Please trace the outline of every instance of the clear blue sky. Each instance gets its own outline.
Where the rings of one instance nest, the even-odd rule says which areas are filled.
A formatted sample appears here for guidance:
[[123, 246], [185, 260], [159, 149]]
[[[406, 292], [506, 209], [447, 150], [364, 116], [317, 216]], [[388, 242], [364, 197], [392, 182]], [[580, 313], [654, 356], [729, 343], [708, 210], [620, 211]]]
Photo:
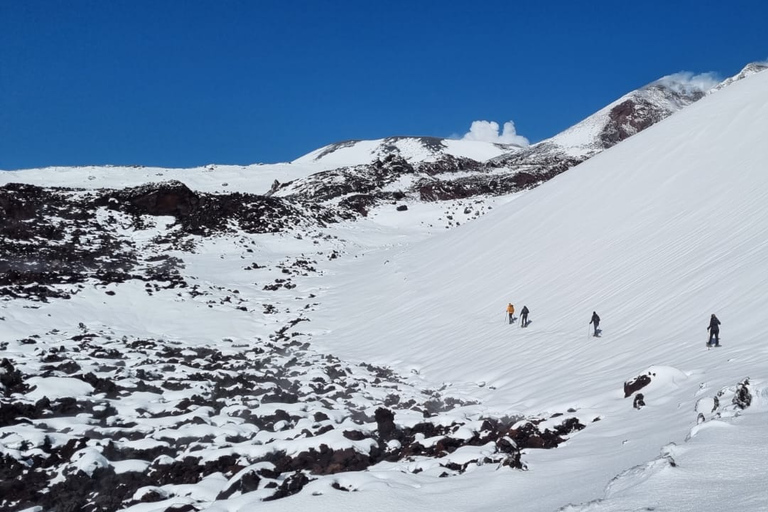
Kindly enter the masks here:
[[0, 170], [54, 165], [133, 164], [184, 167], [206, 164], [288, 161], [330, 142], [400, 135], [448, 136], [467, 132], [473, 120], [515, 121], [517, 132], [534, 142], [559, 132], [632, 89], [677, 71], [714, 72], [724, 77], [737, 73], [747, 62], [768, 59], [768, 4], [765, 0], [624, 2], [614, 0], [517, 2], [510, 0], [465, 2], [407, 1], [135, 0], [0, 0]]

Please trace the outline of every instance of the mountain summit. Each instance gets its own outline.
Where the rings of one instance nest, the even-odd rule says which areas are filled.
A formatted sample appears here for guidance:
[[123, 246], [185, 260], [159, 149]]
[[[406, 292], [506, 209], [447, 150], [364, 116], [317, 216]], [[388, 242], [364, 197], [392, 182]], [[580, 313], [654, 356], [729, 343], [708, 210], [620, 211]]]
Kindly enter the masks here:
[[494, 159], [491, 163], [495, 165], [524, 166], [548, 166], [557, 161], [581, 162], [611, 147], [682, 109], [704, 97], [717, 83], [709, 77], [693, 81], [691, 75], [683, 73], [664, 77], [625, 95], [573, 126], [558, 134], [521, 151]]

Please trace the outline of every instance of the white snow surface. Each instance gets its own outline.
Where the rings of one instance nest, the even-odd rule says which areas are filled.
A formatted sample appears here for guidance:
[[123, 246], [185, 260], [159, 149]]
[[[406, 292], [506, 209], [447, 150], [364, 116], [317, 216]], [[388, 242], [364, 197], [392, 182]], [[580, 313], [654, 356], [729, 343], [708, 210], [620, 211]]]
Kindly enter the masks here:
[[136, 166], [99, 166], [53, 167], [0, 172], [0, 185], [17, 182], [50, 187], [68, 187], [92, 189], [134, 187], [149, 183], [173, 180], [182, 182], [191, 189], [203, 192], [219, 193], [238, 192], [264, 194], [269, 190], [274, 180], [285, 182], [308, 176], [323, 169], [320, 165], [278, 164], [257, 164], [245, 166], [223, 165], [211, 165], [193, 168], [167, 168]]
[[[524, 450], [525, 472], [488, 464], [471, 466], [461, 475], [439, 478], [443, 470], [430, 458], [380, 464], [366, 470], [319, 477], [294, 496], [265, 503], [263, 489], [216, 501], [228, 481], [217, 472], [195, 485], [162, 486], [164, 501], [131, 505], [130, 511], [164, 510], [171, 505], [191, 503], [201, 509], [226, 512], [255, 510], [566, 511], [572, 512], [768, 510], [764, 468], [768, 447], [768, 322], [768, 271], [768, 73], [758, 73], [708, 97], [533, 190], [493, 202], [492, 212], [448, 231], [443, 228], [445, 204], [420, 204], [404, 213], [383, 207], [362, 221], [329, 226], [315, 251], [343, 251], [344, 258], [318, 261], [321, 274], [295, 278], [297, 289], [269, 295], [253, 282], [264, 282], [269, 270], [242, 271], [249, 261], [278, 262], [313, 250], [313, 240], [281, 235], [251, 235], [255, 253], [245, 255], [233, 236], [210, 239], [184, 258], [186, 274], [224, 294], [236, 288], [243, 303], [275, 302], [279, 313], [265, 316], [181, 297], [173, 291], [145, 295], [142, 282], [113, 285], [114, 297], [90, 287], [64, 301], [30, 305], [20, 301], [0, 302], [0, 341], [10, 342], [0, 355], [12, 357], [26, 374], [40, 368], [39, 350], [63, 343], [51, 330], [84, 322], [91, 329], [106, 329], [116, 341], [122, 336], [163, 338], [176, 347], [218, 346], [232, 355], [246, 349], [255, 337], [266, 337], [314, 294], [302, 331], [311, 334], [312, 348], [351, 363], [364, 362], [391, 367], [414, 394], [434, 388], [474, 404], [445, 413], [439, 420], [462, 419], [471, 430], [480, 415], [548, 417], [571, 410], [587, 427], [553, 450]], [[210, 460], [227, 452], [246, 458], [269, 449], [270, 441], [285, 450], [301, 450], [319, 441], [286, 431], [264, 432], [204, 407], [155, 421], [147, 414], [171, 408], [196, 389], [139, 393], [113, 403], [121, 417], [149, 435], [135, 444], [154, 447], [180, 436], [254, 436], [252, 445], [226, 443], [194, 453]], [[143, 169], [144, 179], [115, 169], [81, 168], [0, 173], [0, 179], [45, 185], [117, 187], [143, 183], [154, 170]], [[88, 384], [37, 377], [34, 396], [86, 396], [94, 391]], [[143, 467], [143, 462], [110, 463], [90, 444], [71, 461], [75, 468], [88, 473], [111, 463], [120, 472]], [[14, 455], [27, 440], [39, 444], [40, 431], [27, 426], [0, 430], [0, 453]], [[263, 191], [284, 167], [264, 167], [265, 175], [238, 182], [235, 168], [225, 178], [242, 190]], [[623, 392], [624, 382], [644, 373], [653, 378], [643, 391], [646, 406], [637, 410]], [[505, 321], [506, 303], [529, 307], [532, 323], [525, 329]], [[222, 191], [216, 170], [186, 176], [197, 190]], [[706, 350], [706, 329], [711, 312], [721, 319], [722, 348]], [[744, 411], [730, 404], [738, 384], [748, 377], [753, 401]], [[378, 407], [388, 391], [373, 387], [351, 398], [369, 409]], [[61, 432], [84, 432], [93, 427], [79, 417], [46, 422]], [[487, 453], [488, 447], [465, 447], [449, 455], [459, 465]], [[332, 431], [323, 441], [339, 447], [361, 447]], [[589, 336], [591, 311], [601, 315], [602, 337]], [[412, 425], [420, 419], [398, 411], [395, 422]], [[39, 334], [35, 345], [17, 344], [16, 339]], [[81, 359], [83, 368], [98, 373], [98, 362]], [[53, 445], [64, 443], [64, 434], [50, 434]]]
[[[764, 165], [768, 158], [768, 74], [757, 74], [702, 100], [471, 224], [379, 259], [367, 258], [330, 295], [325, 305], [336, 312], [321, 342], [339, 356], [392, 365], [403, 373], [416, 372], [424, 381], [446, 383], [459, 394], [481, 400], [487, 407], [512, 413], [557, 412], [572, 406], [586, 419], [601, 418], [559, 449], [528, 454], [531, 471], [516, 480], [478, 478], [476, 494], [455, 488], [430, 497], [430, 507], [448, 510], [494, 510], [510, 503], [524, 503], [520, 510], [552, 510], [602, 497], [608, 481], [623, 470], [653, 460], [667, 442], [683, 443], [696, 423], [695, 402], [704, 393], [714, 393], [751, 376], [762, 387], [768, 367], [768, 327], [762, 313], [768, 306], [768, 174]], [[663, 377], [645, 393], [648, 406], [638, 411], [623, 396], [621, 383], [648, 370]], [[696, 506], [726, 511], [737, 486], [726, 492], [700, 484]], [[532, 323], [526, 330], [503, 324], [503, 305], [509, 302], [530, 308]], [[705, 345], [709, 315], [715, 312], [723, 323], [723, 347], [707, 352]], [[716, 460], [686, 469], [705, 480], [732, 469]], [[588, 321], [594, 309], [602, 316], [603, 337], [590, 338]], [[765, 510], [766, 491], [762, 489], [748, 510]], [[386, 509], [361, 497], [360, 508]], [[749, 480], [753, 467], [746, 466], [742, 477]], [[714, 428], [709, 443], [718, 443]]]
[[38, 400], [46, 396], [51, 400], [63, 397], [78, 397], [90, 394], [93, 390], [91, 385], [75, 378], [55, 377], [33, 377], [28, 380], [28, 384], [33, 386], [30, 392], [26, 394], [26, 397], [32, 400]]

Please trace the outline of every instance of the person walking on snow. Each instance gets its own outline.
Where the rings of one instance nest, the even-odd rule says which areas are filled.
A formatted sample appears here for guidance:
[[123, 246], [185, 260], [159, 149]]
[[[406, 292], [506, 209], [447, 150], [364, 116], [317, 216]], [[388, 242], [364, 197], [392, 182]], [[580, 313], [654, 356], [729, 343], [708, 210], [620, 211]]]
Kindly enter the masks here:
[[598, 328], [600, 320], [600, 318], [594, 310], [593, 313], [591, 320], [589, 324], [594, 324], [594, 332], [593, 336], [597, 337], [598, 335]]
[[513, 304], [509, 303], [506, 309], [506, 314], [507, 312], [509, 324], [512, 324], [514, 320], [514, 314], [515, 310]]
[[717, 347], [719, 346], [719, 326], [721, 323], [714, 313], [711, 316], [709, 327], [706, 329], [709, 331], [709, 335], [707, 345], [708, 346], [712, 345], [712, 340], [714, 336], [714, 346]]
[[524, 305], [523, 309], [521, 311], [521, 327], [527, 327], [528, 323], [528, 316], [529, 312], [528, 307]]

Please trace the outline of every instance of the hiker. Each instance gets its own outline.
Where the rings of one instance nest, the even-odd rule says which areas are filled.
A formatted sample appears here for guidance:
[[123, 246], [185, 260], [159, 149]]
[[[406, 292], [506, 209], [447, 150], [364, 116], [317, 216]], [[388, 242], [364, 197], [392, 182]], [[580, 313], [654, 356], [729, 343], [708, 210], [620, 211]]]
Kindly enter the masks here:
[[594, 332], [593, 336], [597, 337], [599, 333], [598, 326], [599, 326], [600, 318], [594, 310], [593, 314], [589, 323], [590, 324], [594, 324]]
[[509, 324], [512, 324], [514, 320], [514, 314], [515, 310], [513, 304], [509, 303], [506, 309], [506, 314], [507, 312]]
[[[707, 345], [708, 346], [714, 345], [715, 347], [719, 347], [719, 326], [721, 323], [714, 313], [711, 316], [709, 327], [706, 329], [709, 331], [709, 335]], [[714, 344], [711, 342], [714, 336]]]
[[528, 316], [529, 312], [528, 307], [524, 305], [523, 309], [521, 311], [521, 327], [527, 327], [528, 323]]

